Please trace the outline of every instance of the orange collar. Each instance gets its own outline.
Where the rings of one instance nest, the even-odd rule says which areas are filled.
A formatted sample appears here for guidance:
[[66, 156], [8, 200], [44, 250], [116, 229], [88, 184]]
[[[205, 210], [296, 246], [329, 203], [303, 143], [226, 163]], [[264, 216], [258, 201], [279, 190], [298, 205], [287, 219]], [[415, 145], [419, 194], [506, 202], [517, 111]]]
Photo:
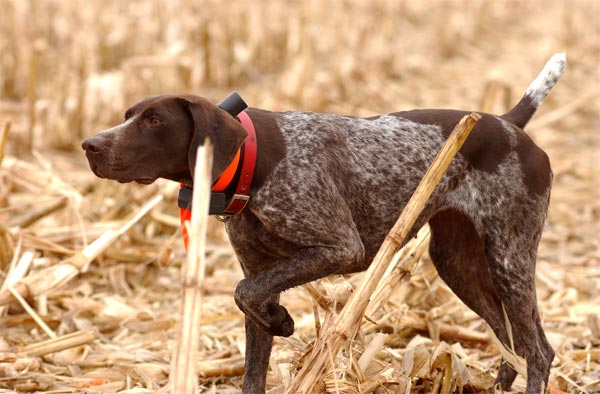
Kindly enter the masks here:
[[231, 183], [238, 169], [241, 153], [241, 148], [239, 148], [236, 153], [235, 157], [232, 161], [215, 182], [210, 190], [213, 192], [223, 192]]
[[[209, 214], [226, 216], [226, 217], [235, 215], [243, 210], [247, 204], [250, 198], [249, 194], [256, 166], [257, 150], [257, 141], [255, 128], [249, 116], [244, 110], [237, 115], [240, 122], [248, 134], [243, 144], [243, 147], [238, 150], [233, 160], [214, 183], [211, 189], [211, 203]], [[191, 220], [191, 200], [192, 190], [191, 186], [181, 184], [179, 194], [178, 202], [180, 209], [180, 217], [184, 242], [187, 250], [188, 240], [188, 235], [184, 222]], [[232, 195], [226, 193], [226, 190], [231, 188], [232, 183], [239, 171], [237, 184]], [[240, 170], [240, 158], [242, 162]], [[243, 158], [241, 157], [243, 148]]]

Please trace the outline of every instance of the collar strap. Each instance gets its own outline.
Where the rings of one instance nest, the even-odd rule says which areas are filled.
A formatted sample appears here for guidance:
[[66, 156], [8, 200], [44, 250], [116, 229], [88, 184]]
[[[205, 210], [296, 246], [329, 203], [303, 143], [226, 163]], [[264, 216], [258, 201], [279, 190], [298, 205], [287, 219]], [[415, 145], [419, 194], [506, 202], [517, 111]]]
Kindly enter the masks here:
[[226, 215], [234, 215], [242, 211], [246, 205], [250, 197], [249, 195], [250, 189], [254, 175], [256, 165], [257, 151], [257, 142], [255, 129], [252, 121], [247, 112], [243, 111], [238, 114], [238, 118], [248, 134], [244, 142], [244, 151], [241, 171], [234, 195], [223, 213]]
[[235, 157], [228, 166], [218, 178], [213, 185], [211, 189], [212, 192], [223, 192], [230, 185], [238, 170], [241, 153], [241, 148], [239, 148], [236, 153]]

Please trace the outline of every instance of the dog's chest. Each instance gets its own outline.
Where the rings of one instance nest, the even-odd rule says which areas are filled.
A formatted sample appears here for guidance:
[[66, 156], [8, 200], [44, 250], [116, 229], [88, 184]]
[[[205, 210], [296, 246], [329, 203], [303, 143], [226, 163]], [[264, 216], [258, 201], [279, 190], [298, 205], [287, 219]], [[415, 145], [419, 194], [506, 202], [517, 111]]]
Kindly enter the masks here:
[[225, 227], [229, 238], [243, 269], [246, 274], [253, 274], [264, 270], [272, 266], [283, 259], [290, 257], [297, 252], [299, 248], [292, 243], [280, 237], [272, 231], [270, 231], [250, 212], [246, 211], [233, 217], [227, 222]]

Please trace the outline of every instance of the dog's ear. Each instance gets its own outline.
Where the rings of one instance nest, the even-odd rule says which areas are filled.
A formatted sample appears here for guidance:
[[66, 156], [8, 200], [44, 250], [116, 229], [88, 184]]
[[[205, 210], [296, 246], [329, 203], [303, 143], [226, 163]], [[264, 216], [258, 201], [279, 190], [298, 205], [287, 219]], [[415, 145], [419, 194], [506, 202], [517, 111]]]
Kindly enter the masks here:
[[190, 170], [193, 177], [198, 147], [204, 144], [205, 138], [209, 137], [214, 146], [214, 155], [212, 171], [212, 182], [214, 183], [232, 161], [247, 135], [247, 133], [241, 124], [233, 117], [225, 111], [206, 100], [199, 98], [191, 99], [187, 97], [183, 99], [193, 121], [194, 127], [188, 155], [188, 161]]

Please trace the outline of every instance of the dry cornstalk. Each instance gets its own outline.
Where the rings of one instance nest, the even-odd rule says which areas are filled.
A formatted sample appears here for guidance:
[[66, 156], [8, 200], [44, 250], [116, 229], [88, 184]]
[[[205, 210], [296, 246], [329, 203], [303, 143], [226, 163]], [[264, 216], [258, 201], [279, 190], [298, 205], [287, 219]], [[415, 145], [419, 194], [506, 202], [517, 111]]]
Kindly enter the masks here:
[[390, 386], [396, 387], [393, 389], [383, 391], [385, 392], [408, 393], [410, 389], [410, 379], [405, 377], [400, 376], [397, 378], [391, 378], [385, 375], [391, 375], [389, 372], [388, 374], [384, 375], [378, 374], [366, 381], [360, 384], [357, 391], [362, 394], [370, 394], [383, 387]]
[[510, 107], [511, 93], [511, 86], [501, 81], [493, 80], [487, 83], [484, 89], [484, 93], [482, 101], [480, 107], [483, 112], [492, 112], [494, 105], [497, 101], [498, 96], [502, 93], [502, 108], [504, 111], [508, 111]]
[[37, 357], [75, 347], [93, 342], [97, 336], [97, 332], [94, 330], [87, 330], [83, 331], [78, 331], [59, 337], [39, 342], [26, 346], [22, 351], [23, 354], [28, 357]]
[[397, 250], [401, 247], [433, 191], [452, 160], [459, 150], [480, 117], [477, 113], [471, 113], [463, 118], [455, 128], [436, 157], [392, 228], [386, 237], [373, 262], [366, 273], [365, 277], [341, 312], [328, 327], [324, 327], [322, 334], [315, 344], [312, 351], [305, 361], [303, 366], [294, 379], [287, 393], [313, 393], [320, 388], [323, 377], [331, 366], [331, 362], [347, 341], [353, 338], [357, 332], [371, 296]]
[[8, 289], [15, 298], [24, 309], [32, 318], [41, 329], [52, 339], [56, 339], [57, 335], [54, 332], [43, 320], [37, 313], [29, 304], [26, 300], [22, 298], [20, 294], [11, 286], [8, 286]]
[[213, 147], [207, 137], [203, 146], [198, 148], [194, 180], [191, 222], [188, 229], [190, 242], [187, 261], [182, 268], [183, 286], [183, 296], [181, 312], [180, 339], [173, 351], [172, 362], [172, 393], [194, 393], [198, 392], [197, 375], [197, 360], [199, 337], [199, 329], [201, 318], [206, 260], [205, 256], [206, 244], [206, 233], [208, 220], [209, 200], [211, 181], [211, 173], [213, 157]]
[[4, 223], [0, 222], [0, 270], [5, 270], [9, 265], [14, 255], [14, 246], [13, 235], [10, 230], [6, 227]]
[[303, 285], [304, 289], [321, 308], [327, 311], [333, 305], [333, 301], [329, 298], [318, 288], [312, 283], [307, 283]]
[[[86, 247], [81, 251], [55, 265], [39, 271], [24, 278], [20, 281], [14, 284], [14, 288], [20, 295], [26, 299], [30, 299], [46, 293], [59, 287], [65, 284], [73, 278], [93, 260], [101, 254], [115, 241], [126, 232], [164, 198], [162, 195], [158, 194], [138, 210], [131, 218], [127, 220], [117, 229], [109, 229], [93, 242]], [[0, 306], [10, 303], [14, 298], [8, 289], [0, 290]]]
[[10, 122], [5, 122], [5, 123], [2, 128], [2, 130], [0, 134], [0, 164], [2, 163], [5, 153], [6, 144], [11, 124]]
[[573, 360], [583, 360], [588, 358], [592, 361], [600, 360], [600, 349], [586, 349], [582, 350], [573, 350], [566, 352], [565, 356]]
[[376, 333], [369, 344], [365, 348], [363, 352], [358, 361], [358, 366], [363, 373], [365, 373], [370, 364], [373, 360], [378, 352], [384, 348], [384, 342], [388, 334]]
[[29, 52], [27, 76], [27, 96], [28, 132], [27, 147], [30, 152], [36, 146], [35, 135], [35, 128], [37, 119], [35, 107], [38, 97], [39, 58], [38, 60], [39, 50], [32, 46]]
[[24, 277], [28, 273], [33, 261], [34, 257], [34, 253], [30, 251], [26, 251], [19, 257], [15, 255], [8, 269], [8, 272], [4, 281], [0, 289], [4, 290], [16, 283]]
[[59, 198], [51, 202], [33, 210], [15, 222], [10, 222], [11, 226], [17, 226], [22, 228], [27, 227], [31, 225], [37, 221], [65, 207], [68, 201], [68, 197], [59, 197]]
[[[429, 245], [430, 235], [429, 227], [420, 230], [416, 237], [407, 242], [401, 252], [395, 254], [394, 257], [380, 280], [377, 288], [371, 296], [371, 301], [365, 313], [368, 317], [380, 309], [389, 299], [391, 295], [405, 280], [410, 278], [412, 271], [419, 261]], [[403, 300], [395, 298], [396, 303], [402, 302]], [[398, 264], [402, 269], [397, 269]]]
[[230, 358], [207, 361], [202, 361], [197, 363], [199, 374], [201, 377], [206, 379], [218, 377], [230, 377], [243, 375], [245, 369], [243, 356], [230, 357]]
[[[19, 257], [22, 244], [21, 240], [17, 246], [17, 250], [13, 256], [7, 271], [6, 276], [0, 287], [1, 291], [10, 290], [12, 294], [15, 289], [9, 290], [9, 289], [12, 285], [20, 280], [28, 274], [28, 273], [34, 258], [34, 253], [30, 251], [26, 251]], [[5, 306], [0, 306], [0, 317], [3, 316], [6, 308]], [[0, 265], [0, 269], [4, 269], [4, 267]]]
[[[438, 326], [440, 337], [463, 341], [476, 342], [484, 344], [489, 343], [490, 339], [489, 335], [483, 332], [479, 332], [459, 325], [453, 325], [445, 323], [439, 323]], [[403, 318], [401, 325], [408, 328], [427, 333], [428, 329], [427, 321], [423, 318], [415, 314], [407, 313]]]

